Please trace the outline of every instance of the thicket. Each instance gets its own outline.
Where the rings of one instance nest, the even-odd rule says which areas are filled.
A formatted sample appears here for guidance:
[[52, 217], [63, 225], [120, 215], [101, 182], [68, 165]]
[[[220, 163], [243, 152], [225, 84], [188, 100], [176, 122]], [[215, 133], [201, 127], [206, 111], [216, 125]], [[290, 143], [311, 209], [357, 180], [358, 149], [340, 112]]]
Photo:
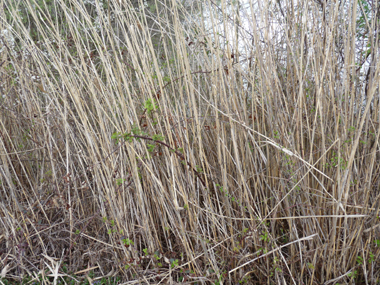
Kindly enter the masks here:
[[379, 3], [375, 1], [232, 1], [22, 0], [0, 0], [0, 269], [0, 284], [160, 284], [378, 284], [380, 280], [380, 255], [379, 200], [380, 196], [379, 29]]

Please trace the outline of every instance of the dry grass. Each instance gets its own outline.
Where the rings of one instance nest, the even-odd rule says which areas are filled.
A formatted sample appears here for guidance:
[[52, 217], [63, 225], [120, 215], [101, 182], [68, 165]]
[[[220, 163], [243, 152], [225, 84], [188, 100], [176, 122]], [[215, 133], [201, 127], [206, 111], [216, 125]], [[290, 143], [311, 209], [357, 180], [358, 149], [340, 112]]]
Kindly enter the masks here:
[[[123, 284], [239, 284], [376, 284], [380, 283], [379, 178], [380, 171], [379, 138], [379, 16], [378, 2], [311, 2], [287, 3], [251, 2], [242, 9], [224, 2], [204, 1], [203, 5], [183, 7], [174, 1], [161, 1], [158, 9], [134, 10], [123, 1], [45, 1], [39, 6], [32, 0], [26, 0], [18, 7], [12, 1], [2, 0], [1, 20], [0, 176], [1, 182], [0, 232], [1, 277], [19, 283], [24, 276], [37, 276], [51, 283], [62, 282], [62, 274], [75, 274], [75, 280], [93, 282], [97, 277], [118, 276]], [[210, 12], [206, 25], [196, 14], [201, 6]]]

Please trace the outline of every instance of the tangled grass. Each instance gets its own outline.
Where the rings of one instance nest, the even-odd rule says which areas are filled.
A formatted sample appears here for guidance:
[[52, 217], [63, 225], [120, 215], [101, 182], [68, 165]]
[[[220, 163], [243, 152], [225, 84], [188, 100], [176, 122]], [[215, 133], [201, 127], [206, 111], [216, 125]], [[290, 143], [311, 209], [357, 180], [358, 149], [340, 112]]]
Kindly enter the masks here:
[[234, 5], [221, 1], [219, 5], [213, 1], [161, 1], [143, 7], [142, 0], [133, 7], [129, 1], [90, 1], [52, 0], [40, 2], [26, 0], [18, 7], [15, 1], [1, 1], [0, 111], [0, 226], [1, 282], [37, 284], [178, 284], [378, 284], [380, 280], [379, 183], [380, 170], [379, 141], [379, 62], [378, 3], [366, 2], [319, 2], [278, 3], [274, 6], [247, 1]]

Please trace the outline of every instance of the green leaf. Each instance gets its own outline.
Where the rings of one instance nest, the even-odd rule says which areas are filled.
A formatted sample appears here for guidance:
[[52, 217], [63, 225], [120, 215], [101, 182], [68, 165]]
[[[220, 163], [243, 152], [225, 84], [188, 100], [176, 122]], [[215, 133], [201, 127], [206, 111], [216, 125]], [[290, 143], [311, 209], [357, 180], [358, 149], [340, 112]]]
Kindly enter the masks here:
[[120, 138], [121, 134], [120, 132], [116, 132], [112, 134], [111, 139], [116, 140], [118, 140]]
[[147, 144], [148, 148], [148, 150], [151, 154], [153, 152], [155, 147], [157, 147], [153, 144]]
[[158, 141], [162, 141], [166, 138], [165, 137], [159, 134], [155, 134], [157, 135], [153, 135], [152, 138], [153, 140]]

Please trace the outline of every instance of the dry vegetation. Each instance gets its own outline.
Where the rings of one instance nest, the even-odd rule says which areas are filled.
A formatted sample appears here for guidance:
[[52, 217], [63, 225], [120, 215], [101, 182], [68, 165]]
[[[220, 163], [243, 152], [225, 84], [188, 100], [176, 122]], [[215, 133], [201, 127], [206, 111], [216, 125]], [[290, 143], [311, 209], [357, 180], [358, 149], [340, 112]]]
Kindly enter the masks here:
[[13, 284], [28, 280], [30, 284], [69, 283], [106, 284], [103, 277], [113, 284], [336, 284], [378, 284], [380, 280], [380, 243], [379, 210], [380, 185], [379, 41], [379, 3], [374, 1], [307, 1], [253, 2], [207, 1], [188, 1], [185, 7], [177, 1], [161, 1], [142, 9], [133, 8], [128, 1], [23, 0], [17, 1], [2, 0], [1, 4], [0, 71], [1, 80], [0, 115], [0, 264], [2, 283]]

